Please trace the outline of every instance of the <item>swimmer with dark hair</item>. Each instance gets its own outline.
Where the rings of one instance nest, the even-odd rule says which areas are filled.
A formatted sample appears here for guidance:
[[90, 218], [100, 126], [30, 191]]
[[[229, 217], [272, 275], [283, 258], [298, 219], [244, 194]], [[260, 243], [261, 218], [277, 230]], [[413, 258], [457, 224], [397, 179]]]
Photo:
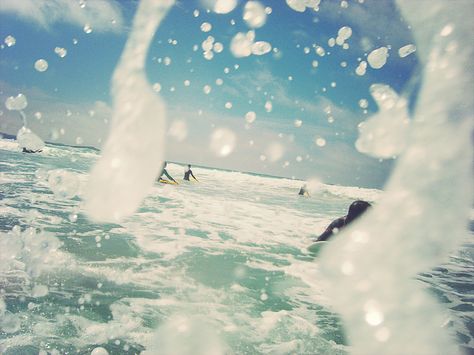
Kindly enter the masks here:
[[333, 221], [326, 229], [315, 241], [318, 242], [322, 241], [326, 241], [340, 230], [345, 227], [365, 212], [372, 205], [365, 201], [359, 200], [355, 200], [349, 207], [347, 215], [339, 218]]

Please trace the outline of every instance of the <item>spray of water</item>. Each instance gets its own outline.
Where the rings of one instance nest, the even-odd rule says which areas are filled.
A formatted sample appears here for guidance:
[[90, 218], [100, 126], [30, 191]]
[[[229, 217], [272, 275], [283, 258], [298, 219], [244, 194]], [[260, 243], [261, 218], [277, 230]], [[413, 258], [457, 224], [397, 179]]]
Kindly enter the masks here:
[[92, 219], [103, 221], [116, 221], [134, 212], [148, 192], [161, 168], [164, 154], [164, 144], [166, 117], [164, 103], [152, 90], [146, 78], [144, 70], [146, 57], [150, 43], [159, 24], [173, 4], [174, 0], [145, 0], [140, 3], [134, 20], [133, 27], [120, 61], [114, 73], [112, 84], [112, 91], [114, 103], [114, 110], [110, 134], [102, 150], [102, 156], [92, 170], [89, 184], [86, 194], [86, 210]]
[[321, 268], [322, 276], [327, 282], [327, 291], [336, 309], [343, 317], [350, 344], [355, 354], [396, 354], [409, 353], [432, 354], [455, 354], [459, 352], [448, 329], [442, 328], [448, 319], [441, 308], [414, 279], [417, 274], [446, 261], [448, 256], [467, 236], [467, 223], [472, 202], [472, 146], [471, 140], [474, 106], [472, 97], [473, 87], [472, 66], [473, 46], [463, 44], [473, 31], [473, 27], [460, 15], [471, 10], [467, 2], [456, 2], [456, 6], [440, 1], [431, 4], [428, 9], [425, 2], [400, 0], [399, 5], [406, 18], [412, 23], [417, 44], [417, 51], [424, 66], [423, 82], [408, 140], [408, 146], [401, 157], [387, 185], [385, 194], [373, 210], [338, 236], [322, 253]]
[[[462, 40], [472, 34], [472, 26], [458, 16], [469, 12], [469, 4], [457, 3], [455, 8], [441, 1], [419, 10], [423, 3], [399, 0], [400, 7], [415, 28], [417, 50], [424, 65], [424, 79], [407, 145], [387, 186], [385, 195], [373, 210], [338, 236], [322, 253], [321, 271], [328, 284], [327, 291], [337, 311], [342, 315], [352, 349], [359, 354], [402, 353], [447, 353], [453, 354], [457, 351], [448, 332], [442, 328], [445, 318], [440, 308], [414, 280], [416, 274], [442, 262], [466, 235], [466, 223], [472, 201], [471, 166], [472, 96], [472, 69], [469, 64], [473, 54], [472, 47], [462, 45]], [[145, 0], [140, 4], [131, 34], [113, 80], [113, 92], [115, 104], [112, 130], [103, 150], [103, 155], [92, 171], [87, 197], [87, 209], [92, 218], [100, 220], [117, 220], [133, 212], [142, 200], [156, 176], [162, 162], [165, 119], [164, 105], [147, 84], [143, 70], [146, 53], [155, 30], [173, 1]], [[297, 1], [286, 2], [298, 11], [304, 11], [306, 5]]]

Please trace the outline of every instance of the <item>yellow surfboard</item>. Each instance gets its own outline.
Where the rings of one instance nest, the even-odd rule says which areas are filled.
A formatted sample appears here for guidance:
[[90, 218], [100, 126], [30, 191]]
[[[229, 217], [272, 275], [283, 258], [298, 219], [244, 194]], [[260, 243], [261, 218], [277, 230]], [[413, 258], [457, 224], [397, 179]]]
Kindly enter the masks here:
[[159, 179], [159, 182], [165, 184], [179, 185], [177, 184], [179, 183], [170, 180], [164, 179]]

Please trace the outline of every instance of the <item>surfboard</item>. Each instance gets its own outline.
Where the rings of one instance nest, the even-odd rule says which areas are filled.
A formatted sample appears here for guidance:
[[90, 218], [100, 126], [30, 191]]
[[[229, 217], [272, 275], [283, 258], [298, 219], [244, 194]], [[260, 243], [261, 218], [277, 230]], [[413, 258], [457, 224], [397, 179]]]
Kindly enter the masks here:
[[176, 185], [179, 183], [170, 180], [164, 179], [159, 179], [159, 182], [165, 184], [169, 184]]
[[315, 242], [308, 247], [308, 251], [313, 254], [315, 255], [319, 254], [321, 250], [324, 246], [326, 243], [326, 241], [318, 241], [320, 242]]

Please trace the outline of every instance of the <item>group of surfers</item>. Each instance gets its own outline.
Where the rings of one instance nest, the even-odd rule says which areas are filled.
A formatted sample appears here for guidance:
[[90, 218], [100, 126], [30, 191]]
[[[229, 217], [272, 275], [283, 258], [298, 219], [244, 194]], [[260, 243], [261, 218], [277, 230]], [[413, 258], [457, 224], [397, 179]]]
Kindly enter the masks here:
[[[317, 242], [326, 241], [360, 216], [367, 210], [371, 207], [371, 203], [361, 200], [357, 200], [352, 202], [348, 209], [348, 211], [346, 215], [338, 218], [329, 224], [322, 234], [317, 237], [314, 241]], [[166, 169], [167, 165], [167, 162], [164, 162], [158, 181], [162, 180], [163, 175], [171, 181], [177, 184], [177, 181], [170, 175]], [[183, 179], [186, 181], [190, 181], [190, 176], [196, 181], [198, 181], [194, 175], [191, 169], [191, 165], [188, 164], [185, 170]], [[300, 189], [298, 194], [302, 196], [310, 196], [306, 185], [303, 185]]]
[[[177, 184], [179, 183], [170, 175], [166, 169], [167, 164], [166, 160], [164, 163], [160, 174], [158, 180], [159, 181], [163, 180], [163, 175], [165, 176], [171, 181]], [[192, 177], [195, 181], [199, 181], [198, 180], [194, 175], [191, 169], [191, 165], [189, 163], [187, 167], [185, 170], [183, 180], [190, 181], [190, 177]]]

